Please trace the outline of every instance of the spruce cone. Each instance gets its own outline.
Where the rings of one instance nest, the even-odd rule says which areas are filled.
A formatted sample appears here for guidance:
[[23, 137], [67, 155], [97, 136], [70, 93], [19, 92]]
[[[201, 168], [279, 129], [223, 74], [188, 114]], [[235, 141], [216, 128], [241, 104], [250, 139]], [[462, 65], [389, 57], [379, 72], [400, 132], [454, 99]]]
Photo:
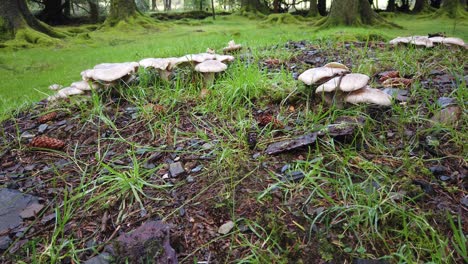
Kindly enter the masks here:
[[47, 122], [50, 121], [54, 120], [57, 116], [57, 112], [51, 112], [49, 113], [44, 115], [39, 118], [38, 119], [38, 123], [42, 124]]
[[280, 129], [284, 127], [284, 125], [277, 119], [271, 115], [269, 114], [265, 114], [261, 116], [260, 116], [258, 120], [258, 124], [262, 126], [266, 126], [271, 123], [272, 123], [272, 127], [276, 129]]
[[65, 141], [64, 143], [63, 141], [58, 139], [52, 138], [45, 136], [41, 136], [33, 138], [30, 144], [31, 147], [44, 148], [58, 150], [62, 149], [65, 145]]

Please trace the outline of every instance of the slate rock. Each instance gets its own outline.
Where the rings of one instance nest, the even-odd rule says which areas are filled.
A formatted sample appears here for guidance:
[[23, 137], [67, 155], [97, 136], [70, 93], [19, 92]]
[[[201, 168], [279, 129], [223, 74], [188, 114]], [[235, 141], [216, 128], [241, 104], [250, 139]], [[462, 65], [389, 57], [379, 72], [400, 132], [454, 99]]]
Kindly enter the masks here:
[[268, 146], [266, 150], [266, 154], [271, 155], [272, 155], [288, 151], [307, 146], [312, 144], [316, 141], [317, 135], [317, 133], [310, 133], [305, 135], [292, 139], [285, 140], [273, 143]]
[[1, 252], [8, 249], [9, 246], [11, 245], [12, 241], [9, 236], [1, 236], [0, 239], [0, 252]]
[[176, 163], [171, 163], [169, 166], [169, 170], [170, 174], [172, 177], [176, 177], [185, 173], [182, 162], [174, 162]]
[[120, 235], [113, 244], [111, 251], [111, 255], [114, 255], [114, 258], [117, 263], [124, 263], [128, 261], [128, 263], [147, 263], [170, 264], [174, 264], [178, 263], [175, 250], [170, 246], [170, 227], [167, 225], [160, 221], [150, 221], [142, 224], [142, 225], [131, 232]]
[[460, 107], [456, 106], [449, 106], [445, 108], [444, 108], [434, 115], [431, 119], [435, 122], [441, 123], [447, 125], [455, 124], [460, 118], [462, 114], [462, 111]]
[[28, 194], [24, 194], [16, 190], [1, 188], [0, 191], [0, 233], [4, 233], [9, 229], [13, 229], [19, 227], [22, 223], [21, 213], [30, 206], [34, 204], [38, 204], [38, 198], [34, 196]]
[[84, 264], [106, 264], [110, 263], [111, 257], [109, 253], [104, 252], [84, 262]]

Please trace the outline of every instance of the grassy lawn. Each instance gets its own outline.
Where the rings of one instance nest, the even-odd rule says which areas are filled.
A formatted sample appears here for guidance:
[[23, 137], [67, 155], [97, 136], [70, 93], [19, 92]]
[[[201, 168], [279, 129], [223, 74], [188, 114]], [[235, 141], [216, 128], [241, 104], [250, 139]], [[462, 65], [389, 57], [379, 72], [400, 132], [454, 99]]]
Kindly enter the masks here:
[[[171, 224], [171, 244], [177, 251], [180, 264], [211, 260], [221, 263], [349, 263], [354, 260], [381, 259], [390, 263], [461, 263], [467, 260], [467, 150], [466, 81], [467, 49], [439, 46], [429, 49], [402, 46], [392, 47], [384, 43], [397, 36], [422, 35], [439, 31], [468, 40], [468, 23], [441, 19], [423, 19], [402, 15], [391, 20], [405, 29], [337, 28], [319, 31], [307, 21], [296, 24], [272, 24], [237, 16], [162, 24], [151, 30], [91, 32], [78, 38], [66, 40], [58, 46], [0, 50], [1, 97], [0, 114], [0, 187], [12, 188], [41, 197], [44, 207], [36, 217], [27, 220], [21, 235], [10, 235], [13, 241], [7, 252], [0, 256], [0, 263], [80, 263], [99, 253], [122, 232], [130, 232], [146, 221], [158, 219]], [[204, 52], [208, 47], [219, 51], [232, 39], [245, 46], [225, 72], [218, 75], [207, 95], [201, 96], [201, 76], [188, 68], [179, 69], [171, 82], [164, 82], [153, 72], [140, 69], [138, 81], [47, 105], [27, 103], [38, 101], [53, 93], [46, 88], [53, 83], [66, 85], [80, 79], [80, 72], [99, 63], [133, 61], [148, 57], [172, 57]], [[394, 100], [390, 107], [327, 104], [294, 77], [306, 70], [339, 60], [354, 72], [370, 75], [372, 87], [383, 87], [378, 74], [394, 69], [413, 83], [403, 89], [405, 100]], [[318, 139], [304, 147], [273, 155], [267, 153], [272, 144], [312, 134]], [[66, 146], [60, 151], [29, 147], [30, 138], [40, 134], [63, 140]], [[184, 174], [171, 178], [171, 166], [181, 162]], [[236, 224], [222, 235], [218, 228], [230, 220]], [[37, 118], [55, 112], [54, 117], [40, 125]], [[442, 96], [451, 98], [448, 108], [437, 102]]]

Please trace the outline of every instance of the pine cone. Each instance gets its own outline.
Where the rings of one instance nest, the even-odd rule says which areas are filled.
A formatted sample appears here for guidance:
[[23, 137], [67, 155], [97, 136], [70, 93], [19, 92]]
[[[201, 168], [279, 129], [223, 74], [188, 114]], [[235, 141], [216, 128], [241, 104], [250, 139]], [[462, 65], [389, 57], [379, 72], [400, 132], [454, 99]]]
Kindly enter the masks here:
[[284, 126], [280, 121], [269, 114], [265, 114], [259, 117], [258, 124], [262, 126], [266, 126], [271, 123], [273, 128], [278, 129], [280, 129], [284, 127]]
[[44, 115], [39, 118], [38, 119], [38, 123], [42, 124], [47, 122], [50, 121], [54, 120], [57, 116], [57, 112], [51, 112], [49, 113]]
[[44, 148], [58, 150], [62, 149], [65, 145], [65, 141], [64, 143], [63, 141], [58, 139], [52, 138], [45, 136], [41, 136], [33, 138], [30, 144], [31, 147], [42, 148]]

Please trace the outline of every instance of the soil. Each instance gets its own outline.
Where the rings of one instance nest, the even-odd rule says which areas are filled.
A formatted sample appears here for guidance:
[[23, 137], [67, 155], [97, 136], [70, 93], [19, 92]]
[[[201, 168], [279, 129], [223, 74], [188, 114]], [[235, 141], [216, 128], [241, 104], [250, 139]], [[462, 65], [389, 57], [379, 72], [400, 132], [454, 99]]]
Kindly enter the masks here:
[[[24, 254], [22, 246], [37, 239], [37, 252], [47, 246], [40, 241], [48, 241], [55, 227], [55, 208], [75, 193], [67, 194], [81, 184], [84, 171], [88, 172], [85, 177], [98, 178], [106, 173], [91, 169], [99, 166], [98, 152], [104, 162], [114, 167], [132, 166], [132, 158], [127, 151], [132, 150], [147, 170], [154, 170], [148, 181], [156, 185], [170, 184], [175, 187], [160, 190], [144, 187], [147, 197], [140, 196], [145, 210], [127, 196], [108, 195], [106, 205], [100, 208], [73, 208], [73, 218], [68, 221], [64, 229], [64, 234], [76, 238], [76, 248], [89, 248], [91, 242], [100, 250], [119, 234], [132, 231], [148, 220], [162, 220], [171, 226], [171, 243], [181, 263], [193, 263], [194, 259], [223, 263], [241, 259], [252, 251], [242, 241], [218, 234], [218, 228], [231, 219], [234, 212], [239, 221], [235, 224], [249, 243], [260, 246], [264, 241], [259, 239], [251, 224], [255, 222], [265, 230], [265, 234], [284, 234], [274, 238], [289, 256], [283, 256], [291, 263], [323, 263], [324, 239], [331, 241], [337, 234], [331, 232], [326, 239], [309, 234], [309, 218], [328, 203], [307, 205], [308, 189], [296, 193], [292, 196], [277, 189], [267, 192], [268, 202], [259, 200], [258, 196], [277, 182], [278, 175], [285, 175], [284, 166], [294, 162], [309, 159], [310, 148], [306, 146], [274, 155], [268, 155], [263, 151], [273, 142], [256, 128], [242, 139], [246, 144], [238, 144], [239, 153], [249, 153], [237, 163], [219, 165], [217, 154], [224, 142], [230, 142], [230, 138], [220, 138], [208, 124], [217, 124], [234, 135], [238, 134], [234, 125], [216, 121], [216, 116], [193, 112], [195, 101], [180, 103], [170, 110], [179, 112], [179, 120], [163, 134], [149, 131], [143, 119], [139, 117], [135, 105], [115, 95], [105, 97], [103, 112], [116, 126], [112, 127], [88, 111], [94, 107], [90, 101], [84, 102], [79, 107], [75, 105], [50, 108], [44, 100], [0, 124], [0, 187], [18, 190], [39, 197], [46, 207], [34, 218], [24, 219], [23, 225], [10, 231], [7, 235], [15, 240], [2, 257], [2, 263], [12, 263], [18, 260], [30, 262], [32, 256]], [[411, 180], [397, 188], [415, 197], [416, 206], [427, 212], [434, 212], [433, 223], [449, 235], [450, 231], [444, 221], [445, 211], [460, 215], [462, 219], [468, 219], [467, 202], [467, 165], [463, 157], [467, 152], [453, 141], [450, 131], [427, 134], [420, 132], [429, 127], [428, 123], [406, 124], [403, 134], [396, 127], [397, 119], [392, 119], [392, 110], [369, 107], [366, 111], [366, 118], [378, 124], [386, 124], [388, 128], [382, 136], [386, 137], [390, 155], [384, 156], [364, 145], [360, 146], [361, 156], [392, 171], [401, 168], [401, 160], [393, 159], [406, 151], [404, 143], [411, 139], [420, 142], [407, 155], [425, 157], [424, 167], [415, 172], [399, 170], [397, 177], [406, 177]], [[286, 68], [295, 78], [306, 69], [320, 66], [331, 61], [339, 61], [347, 65], [353, 65], [354, 61], [341, 57], [339, 52], [322, 51], [319, 47], [305, 41], [286, 43], [282, 48], [296, 54], [288, 60], [265, 58], [259, 62], [264, 69], [274, 73]], [[420, 83], [433, 93], [432, 100], [427, 102], [411, 94], [407, 103], [421, 105], [420, 115], [428, 115], [428, 107], [442, 97], [449, 97], [456, 88], [453, 81], [457, 77], [438, 69], [427, 76], [418, 76]], [[306, 102], [299, 97], [289, 102], [290, 114], [281, 118], [274, 140], [304, 136], [311, 131], [294, 130], [303, 117], [299, 113], [305, 109]], [[28, 147], [31, 137], [44, 135], [67, 142], [65, 147], [57, 152]], [[386, 44], [379, 42], [342, 43], [342, 50], [369, 47], [367, 56], [371, 57]], [[277, 117], [281, 107], [274, 101], [264, 106], [250, 109], [252, 115], [260, 119], [265, 113]], [[186, 173], [172, 178], [169, 172], [170, 163], [182, 162]], [[344, 145], [351, 144], [357, 135], [337, 135], [336, 141]], [[84, 197], [82, 203], [106, 191], [104, 186], [96, 186], [94, 193]], [[84, 250], [79, 257], [82, 261], [97, 255], [93, 250]], [[39, 120], [45, 113], [57, 112], [54, 118], [41, 124]], [[367, 252], [377, 256], [389, 254], [377, 246]], [[320, 134], [317, 145], [329, 141], [332, 135]], [[196, 129], [205, 127], [204, 139], [194, 137]], [[338, 120], [332, 118], [317, 126], [317, 130]], [[335, 256], [334, 261], [341, 263], [350, 256]], [[454, 122], [453, 129], [463, 129], [461, 122]], [[468, 233], [468, 224], [463, 220], [463, 231]], [[378, 125], [372, 133], [383, 133]], [[380, 77], [377, 73], [372, 79], [377, 83]], [[312, 98], [312, 104], [319, 103], [319, 98]], [[62, 263], [73, 263], [72, 259], [64, 259]], [[430, 139], [439, 141], [437, 145], [429, 143]], [[380, 73], [392, 69], [379, 69]]]

